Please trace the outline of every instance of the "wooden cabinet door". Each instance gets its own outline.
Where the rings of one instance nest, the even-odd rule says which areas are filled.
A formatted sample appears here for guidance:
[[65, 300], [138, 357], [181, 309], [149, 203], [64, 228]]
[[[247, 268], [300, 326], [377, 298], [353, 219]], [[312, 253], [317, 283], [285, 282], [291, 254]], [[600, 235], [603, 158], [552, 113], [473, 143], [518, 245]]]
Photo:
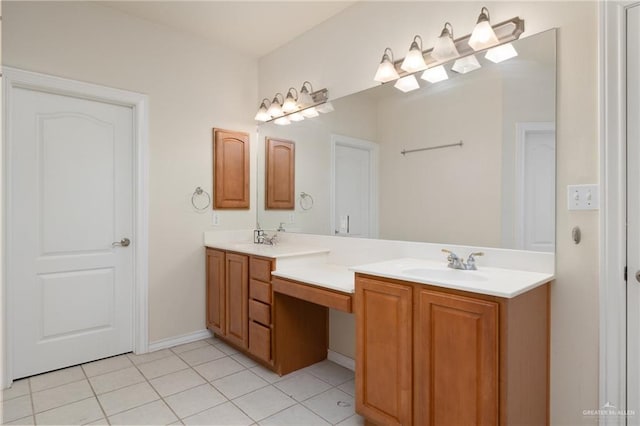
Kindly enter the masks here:
[[213, 129], [214, 149], [214, 209], [248, 209], [250, 205], [249, 190], [250, 186], [249, 179], [249, 134], [218, 129]]
[[498, 361], [498, 303], [428, 290], [418, 289], [415, 312], [414, 399], [416, 425], [496, 425], [498, 421]]
[[286, 209], [293, 210], [295, 207], [295, 142], [270, 138], [266, 138], [266, 177], [265, 175], [266, 186], [265, 209]]
[[355, 297], [356, 309], [356, 411], [377, 424], [410, 426], [412, 418], [412, 287], [408, 285], [396, 284], [357, 276]]
[[225, 335], [226, 298], [225, 283], [225, 254], [223, 251], [207, 249], [206, 254], [206, 277], [207, 283], [206, 288], [207, 314], [206, 318], [207, 324], [207, 328], [220, 335]]
[[226, 277], [226, 338], [231, 342], [243, 348], [248, 348], [248, 268], [249, 260], [248, 256], [231, 253], [227, 253], [225, 257], [226, 261], [225, 269]]

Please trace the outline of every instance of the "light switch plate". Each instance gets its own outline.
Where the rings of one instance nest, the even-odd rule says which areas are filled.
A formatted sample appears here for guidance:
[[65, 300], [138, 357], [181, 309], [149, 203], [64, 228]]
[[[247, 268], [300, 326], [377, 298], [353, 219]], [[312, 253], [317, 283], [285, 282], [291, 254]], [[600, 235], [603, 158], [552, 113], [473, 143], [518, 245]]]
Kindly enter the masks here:
[[567, 195], [568, 209], [571, 210], [599, 210], [599, 186], [596, 184], [586, 184], [584, 185], [568, 185]]
[[220, 224], [220, 213], [216, 211], [213, 211], [212, 214], [212, 225], [215, 226], [219, 226]]

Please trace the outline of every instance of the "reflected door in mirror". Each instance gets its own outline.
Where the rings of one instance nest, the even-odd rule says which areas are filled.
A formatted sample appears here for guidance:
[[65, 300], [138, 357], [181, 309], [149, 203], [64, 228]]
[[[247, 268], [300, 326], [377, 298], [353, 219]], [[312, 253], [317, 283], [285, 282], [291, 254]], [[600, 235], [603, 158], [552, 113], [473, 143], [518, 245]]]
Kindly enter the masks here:
[[295, 193], [295, 143], [291, 141], [271, 138], [266, 138], [266, 169], [265, 174], [266, 188], [265, 209], [272, 209], [293, 210], [295, 206], [294, 191]]

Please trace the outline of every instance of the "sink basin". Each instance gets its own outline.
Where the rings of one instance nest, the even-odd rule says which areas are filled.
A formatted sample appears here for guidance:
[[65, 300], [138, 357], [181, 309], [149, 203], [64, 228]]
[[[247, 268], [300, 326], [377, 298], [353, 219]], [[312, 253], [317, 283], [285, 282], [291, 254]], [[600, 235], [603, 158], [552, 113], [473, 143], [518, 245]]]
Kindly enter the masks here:
[[466, 281], [468, 282], [473, 281], [478, 282], [483, 281], [487, 281], [487, 277], [480, 272], [476, 271], [468, 271], [449, 269], [416, 268], [411, 268], [409, 269], [402, 270], [402, 273], [411, 276], [427, 280], [431, 279], [441, 281]]

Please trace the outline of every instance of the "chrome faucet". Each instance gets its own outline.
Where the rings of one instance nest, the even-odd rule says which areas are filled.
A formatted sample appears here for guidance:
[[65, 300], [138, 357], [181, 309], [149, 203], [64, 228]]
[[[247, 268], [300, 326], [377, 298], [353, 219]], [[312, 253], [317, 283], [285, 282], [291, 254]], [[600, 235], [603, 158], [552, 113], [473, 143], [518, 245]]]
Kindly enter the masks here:
[[262, 244], [268, 245], [272, 245], [272, 246], [276, 245], [277, 241], [277, 233], [275, 233], [271, 236], [270, 237], [265, 234], [264, 237]]
[[280, 222], [279, 225], [278, 229], [277, 227], [277, 232], [284, 232], [287, 230], [284, 227], [285, 222]]
[[454, 269], [465, 270], [478, 270], [475, 262], [475, 257], [484, 255], [484, 252], [475, 252], [470, 254], [466, 262], [460, 259], [456, 254], [451, 251], [446, 249], [442, 249], [442, 252], [449, 254], [447, 258], [448, 262], [447, 267]]

